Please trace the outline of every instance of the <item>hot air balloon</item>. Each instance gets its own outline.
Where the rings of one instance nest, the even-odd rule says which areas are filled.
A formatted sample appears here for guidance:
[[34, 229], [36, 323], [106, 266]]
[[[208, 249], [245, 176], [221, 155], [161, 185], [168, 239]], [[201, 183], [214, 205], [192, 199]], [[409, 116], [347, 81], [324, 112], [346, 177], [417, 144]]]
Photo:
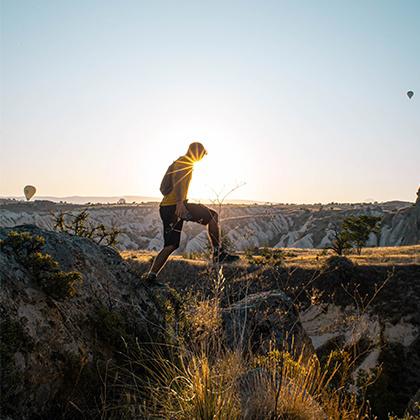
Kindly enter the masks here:
[[407, 95], [410, 100], [414, 95], [414, 92], [410, 90], [410, 91], [407, 92]]
[[34, 196], [36, 192], [36, 188], [35, 187], [31, 185], [28, 185], [24, 187], [24, 194], [26, 198], [27, 202], [28, 201]]

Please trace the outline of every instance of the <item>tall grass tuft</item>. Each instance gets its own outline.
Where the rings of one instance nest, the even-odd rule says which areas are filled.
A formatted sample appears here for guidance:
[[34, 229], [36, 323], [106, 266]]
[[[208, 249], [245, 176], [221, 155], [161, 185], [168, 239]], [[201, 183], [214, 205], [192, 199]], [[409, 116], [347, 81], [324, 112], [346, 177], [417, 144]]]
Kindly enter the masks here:
[[223, 335], [219, 323], [214, 320], [218, 318], [217, 299], [212, 299], [198, 303], [197, 311], [192, 311], [190, 325], [198, 327], [200, 340], [194, 334], [190, 343], [184, 342], [178, 346], [155, 345], [146, 352], [140, 349], [130, 360], [121, 385], [126, 388], [129, 398], [124, 402], [127, 412], [136, 413], [140, 418], [157, 419], [219, 420], [252, 419], [312, 419], [358, 419], [369, 418], [367, 405], [349, 389], [349, 372], [346, 368], [346, 357], [339, 358], [333, 352], [323, 366], [315, 355], [309, 359], [303, 350], [297, 355], [293, 349], [275, 349], [262, 356], [225, 347]]

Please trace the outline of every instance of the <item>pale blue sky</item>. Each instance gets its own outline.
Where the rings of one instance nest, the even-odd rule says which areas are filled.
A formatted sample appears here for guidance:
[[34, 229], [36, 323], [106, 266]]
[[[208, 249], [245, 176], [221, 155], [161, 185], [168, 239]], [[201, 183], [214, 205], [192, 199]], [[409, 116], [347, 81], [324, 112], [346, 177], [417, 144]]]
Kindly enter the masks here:
[[[0, 195], [20, 195], [24, 184], [36, 184], [41, 195], [113, 195], [132, 194], [158, 197], [160, 180], [168, 164], [185, 150], [191, 140], [201, 140], [210, 153], [197, 167], [191, 193], [194, 197], [214, 198], [213, 190], [222, 191], [246, 182], [230, 198], [287, 202], [315, 202], [405, 199], [413, 201], [420, 181], [420, 1], [279, 1], [162, 1], [158, 0], [142, 1], [44, 1], [1, 0], [1, 118]], [[405, 93], [410, 89], [417, 93], [410, 101]]]

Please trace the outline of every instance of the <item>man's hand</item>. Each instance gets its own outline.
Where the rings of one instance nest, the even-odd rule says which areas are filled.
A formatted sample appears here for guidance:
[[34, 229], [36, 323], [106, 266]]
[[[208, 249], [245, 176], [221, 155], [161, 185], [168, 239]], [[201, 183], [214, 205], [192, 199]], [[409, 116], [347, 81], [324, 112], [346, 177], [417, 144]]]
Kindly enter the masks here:
[[184, 219], [186, 218], [188, 214], [188, 210], [185, 205], [184, 202], [178, 202], [176, 206], [176, 208], [175, 213], [178, 218]]

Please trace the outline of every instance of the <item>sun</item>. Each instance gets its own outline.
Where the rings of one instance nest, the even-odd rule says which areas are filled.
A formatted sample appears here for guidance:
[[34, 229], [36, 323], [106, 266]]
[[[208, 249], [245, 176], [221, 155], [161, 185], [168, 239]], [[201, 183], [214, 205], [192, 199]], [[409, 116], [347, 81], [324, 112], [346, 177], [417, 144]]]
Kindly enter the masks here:
[[[194, 170], [192, 179], [189, 190], [189, 196], [192, 200], [196, 200], [206, 202], [214, 202], [221, 198], [238, 185], [238, 178], [241, 174], [240, 163], [230, 158], [225, 154], [217, 153], [217, 149], [209, 152], [203, 159], [194, 163]], [[232, 196], [226, 197], [230, 199], [236, 195], [232, 193]]]

